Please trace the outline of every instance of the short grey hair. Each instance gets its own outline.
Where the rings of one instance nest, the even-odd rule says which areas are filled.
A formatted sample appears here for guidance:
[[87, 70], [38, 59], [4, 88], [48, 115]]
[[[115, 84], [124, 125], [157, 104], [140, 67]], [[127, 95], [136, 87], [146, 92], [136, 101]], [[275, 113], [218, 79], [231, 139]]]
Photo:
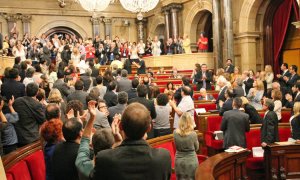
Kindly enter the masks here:
[[93, 71], [89, 68], [86, 69], [86, 74], [87, 76], [91, 76], [92, 72]]
[[115, 142], [113, 134], [111, 128], [102, 128], [104, 129], [100, 129], [95, 132], [92, 138], [92, 143], [94, 151], [95, 156], [96, 156], [98, 152], [103, 150], [110, 149]]
[[127, 92], [121, 91], [123, 92], [119, 92], [118, 95], [117, 99], [118, 97], [118, 103], [121, 104], [127, 104], [128, 99], [128, 95]]
[[129, 72], [125, 69], [124, 68], [121, 72], [121, 76], [123, 77], [127, 77], [128, 73]]
[[238, 85], [239, 86], [243, 86], [243, 79], [239, 77], [236, 79], [237, 86]]

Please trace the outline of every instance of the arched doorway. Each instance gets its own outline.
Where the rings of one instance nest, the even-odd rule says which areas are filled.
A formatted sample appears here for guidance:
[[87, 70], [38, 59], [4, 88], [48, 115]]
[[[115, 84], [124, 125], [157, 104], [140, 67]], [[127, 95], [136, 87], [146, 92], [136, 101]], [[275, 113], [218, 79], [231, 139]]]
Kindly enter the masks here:
[[163, 39], [164, 41], [165, 37], [165, 24], [159, 24], [156, 28], [154, 32], [155, 35], [158, 36], [159, 39]]
[[49, 37], [51, 40], [56, 33], [59, 37], [60, 38], [64, 39], [66, 35], [69, 35], [70, 37], [74, 35], [78, 38], [82, 38], [82, 37], [78, 32], [71, 28], [62, 26], [59, 26], [57, 27], [52, 28], [45, 32], [46, 37]]
[[210, 11], [206, 10], [200, 10], [195, 16], [192, 21], [191, 30], [190, 28], [190, 33], [191, 47], [193, 52], [196, 51], [197, 51], [197, 43], [200, 36], [201, 32], [204, 32], [205, 35], [208, 39], [208, 48], [209, 46], [208, 52], [213, 52], [213, 41], [212, 36], [213, 38], [212, 23], [212, 14]]

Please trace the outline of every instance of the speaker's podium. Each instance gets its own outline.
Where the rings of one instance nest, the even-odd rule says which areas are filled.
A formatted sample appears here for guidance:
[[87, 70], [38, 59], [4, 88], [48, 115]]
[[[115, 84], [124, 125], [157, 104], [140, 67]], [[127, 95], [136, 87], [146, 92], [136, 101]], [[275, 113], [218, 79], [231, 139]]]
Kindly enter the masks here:
[[280, 180], [283, 179], [300, 179], [300, 144], [291, 143], [287, 142], [280, 142], [282, 143], [268, 145], [265, 149], [266, 174], [266, 178], [267, 180], [276, 179]]

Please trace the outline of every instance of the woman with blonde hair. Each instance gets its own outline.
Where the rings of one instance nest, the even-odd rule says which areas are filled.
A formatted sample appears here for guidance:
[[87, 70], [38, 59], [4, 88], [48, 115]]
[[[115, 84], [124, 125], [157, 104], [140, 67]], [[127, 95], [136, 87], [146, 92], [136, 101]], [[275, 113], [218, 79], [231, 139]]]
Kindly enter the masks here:
[[271, 95], [272, 98], [274, 103], [274, 109], [273, 111], [277, 114], [278, 120], [279, 121], [280, 121], [282, 117], [281, 116], [282, 104], [281, 99], [282, 101], [282, 94], [280, 90], [272, 90]]
[[74, 47], [71, 55], [71, 60], [73, 60], [73, 64], [76, 68], [78, 64], [79, 64], [81, 56], [79, 49], [76, 47]]
[[292, 132], [291, 135], [292, 133], [292, 138], [296, 140], [299, 140], [300, 138], [300, 102], [295, 102], [293, 109], [294, 114], [290, 119], [291, 128]]
[[218, 82], [219, 77], [223, 76], [225, 72], [225, 70], [223, 68], [219, 68], [218, 70], [217, 68], [216, 75], [214, 75], [215, 89], [217, 91], [221, 90], [220, 89], [220, 87], [217, 82]]
[[231, 74], [231, 81], [229, 81], [233, 84], [237, 78], [241, 77], [240, 68], [236, 66], [235, 65], [234, 71], [235, 72]]
[[53, 103], [58, 104], [59, 108], [60, 106], [61, 115], [61, 119], [64, 123], [66, 119], [65, 117], [66, 111], [66, 105], [59, 90], [56, 88], [54, 88], [50, 91], [48, 99], [48, 103]]
[[196, 169], [198, 166], [198, 162], [196, 152], [199, 148], [199, 144], [197, 135], [195, 131], [194, 130], [194, 122], [193, 124], [194, 119], [192, 117], [189, 112], [184, 112], [181, 116], [179, 120], [179, 128], [174, 131], [174, 140], [176, 148], [175, 169], [176, 177], [180, 180], [180, 179], [189, 180], [195, 179], [195, 173]]
[[272, 88], [273, 78], [274, 80], [274, 74], [272, 68], [272, 66], [270, 65], [266, 65], [265, 68], [266, 75], [265, 78], [267, 84], [267, 88], [270, 92]]
[[262, 105], [261, 101], [264, 94], [264, 86], [262, 81], [260, 80], [255, 80], [253, 84], [253, 88], [250, 89], [248, 94], [247, 97], [249, 100], [249, 104], [250, 104], [254, 107], [255, 107], [256, 110], [260, 110], [262, 109]]
[[267, 94], [267, 87], [266, 76], [266, 72], [264, 71], [262, 71], [258, 74], [260, 75], [256, 78], [262, 81], [264, 86], [264, 96], [267, 96], [268, 92]]

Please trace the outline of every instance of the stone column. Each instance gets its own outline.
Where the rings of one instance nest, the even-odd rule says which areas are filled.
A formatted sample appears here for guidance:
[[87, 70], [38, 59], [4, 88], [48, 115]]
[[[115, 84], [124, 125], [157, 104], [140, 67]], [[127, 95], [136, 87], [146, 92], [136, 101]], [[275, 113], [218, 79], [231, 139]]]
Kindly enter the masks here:
[[177, 16], [178, 11], [182, 9], [182, 5], [180, 4], [173, 4], [169, 5], [169, 6], [171, 14], [171, 21], [172, 27], [171, 25], [172, 29], [172, 36], [173, 38], [177, 38], [179, 34], [178, 21], [178, 14]]
[[29, 37], [31, 37], [31, 21], [30, 23], [32, 16], [30, 15], [23, 15], [22, 14], [21, 19], [23, 23], [23, 34], [28, 33]]
[[213, 0], [213, 39], [213, 49], [215, 68], [223, 68], [223, 63], [222, 39], [222, 32], [221, 17], [220, 0]]
[[138, 39], [139, 40], [143, 40], [145, 43], [145, 25], [147, 21], [146, 17], [145, 19], [144, 17], [143, 20], [138, 20], [136, 21], [137, 25]]
[[[4, 14], [3, 17], [7, 20], [8, 28], [8, 35], [9, 33], [11, 37], [12, 35], [11, 30], [13, 29], [14, 25], [17, 21], [19, 18], [20, 17], [16, 14]], [[19, 34], [18, 32], [15, 33]]]
[[257, 69], [257, 64], [261, 64], [261, 62], [259, 62], [261, 58], [257, 57], [257, 45], [256, 43], [258, 38], [260, 38], [260, 34], [258, 33], [249, 32], [247, 33], [238, 34], [236, 38], [240, 41], [238, 41], [240, 44], [240, 50], [239, 54], [241, 54], [240, 61], [240, 62], [241, 63], [236, 62], [237, 66], [238, 65], [240, 64], [241, 70], [242, 71], [252, 69], [253, 69], [255, 73]]
[[169, 18], [170, 14], [168, 7], [163, 7], [162, 10], [163, 13], [165, 18], [165, 37], [166, 35], [165, 40], [167, 40], [170, 36], [170, 22]]
[[111, 37], [112, 29], [112, 19], [108, 18], [104, 18], [103, 20], [105, 27], [105, 36], [109, 35], [111, 38], [113, 37]]
[[232, 12], [232, 0], [224, 0], [224, 10], [225, 28], [225, 34], [224, 38], [225, 42], [224, 41], [225, 47], [225, 58], [230, 59], [234, 62], [234, 47], [233, 30]]
[[99, 17], [93, 17], [90, 19], [92, 23], [93, 34], [93, 38], [95, 38], [95, 37], [100, 35], [100, 24], [101, 18]]

